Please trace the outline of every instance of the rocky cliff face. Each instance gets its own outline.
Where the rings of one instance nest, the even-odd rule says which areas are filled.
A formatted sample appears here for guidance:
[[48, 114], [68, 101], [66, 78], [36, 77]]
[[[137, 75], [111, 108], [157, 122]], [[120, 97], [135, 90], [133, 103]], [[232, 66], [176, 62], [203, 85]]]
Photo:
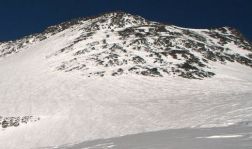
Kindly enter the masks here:
[[[69, 39], [66, 44], [55, 52], [49, 53], [46, 58], [52, 65], [54, 70], [66, 72], [77, 72], [86, 77], [95, 77], [112, 76], [132, 74], [156, 77], [173, 76], [180, 76], [185, 78], [200, 79], [207, 77], [211, 77], [215, 75], [213, 68], [213, 62], [225, 64], [231, 62], [236, 62], [252, 68], [252, 46], [237, 30], [229, 27], [225, 27], [213, 29], [190, 29], [148, 21], [141, 17], [121, 12], [109, 13], [90, 18], [83, 18], [77, 19], [47, 28], [43, 33], [28, 36], [18, 40], [0, 43], [0, 57], [2, 58], [21, 51], [36, 43], [51, 38], [53, 35], [58, 34], [66, 30], [78, 30], [78, 34], [73, 38]], [[67, 34], [62, 34], [67, 39]]]

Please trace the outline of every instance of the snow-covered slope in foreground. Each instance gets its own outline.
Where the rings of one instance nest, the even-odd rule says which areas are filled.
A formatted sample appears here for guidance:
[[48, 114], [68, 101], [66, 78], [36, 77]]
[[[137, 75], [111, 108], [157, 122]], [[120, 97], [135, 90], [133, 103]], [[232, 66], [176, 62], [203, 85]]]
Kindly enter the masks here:
[[[251, 45], [240, 37], [234, 35], [229, 28], [225, 28], [214, 30], [203, 30], [187, 29], [150, 22], [138, 17], [125, 14], [119, 17], [122, 13], [104, 14], [96, 18], [79, 20], [73, 24], [69, 23], [50, 28], [44, 33], [26, 37], [16, 41], [0, 43], [0, 121], [3, 127], [0, 131], [0, 148], [9, 149], [15, 148], [22, 149], [75, 143], [102, 138], [106, 138], [151, 131], [162, 130], [174, 128], [209, 127], [225, 126], [244, 121], [252, 121], [252, 80]], [[160, 26], [162, 30], [152, 29]], [[142, 32], [138, 31], [142, 27]]]
[[245, 122], [234, 125], [226, 127], [200, 128], [191, 128], [175, 129], [165, 130], [153, 132], [147, 132], [138, 134], [128, 135], [125, 136], [106, 139], [101, 139], [97, 140], [87, 141], [75, 144], [66, 144], [61, 146], [47, 147], [43, 149], [52, 149], [50, 148], [59, 149], [140, 149], [138, 148], [145, 149], [197, 149], [234, 149], [251, 149], [252, 143], [252, 127], [250, 122]]

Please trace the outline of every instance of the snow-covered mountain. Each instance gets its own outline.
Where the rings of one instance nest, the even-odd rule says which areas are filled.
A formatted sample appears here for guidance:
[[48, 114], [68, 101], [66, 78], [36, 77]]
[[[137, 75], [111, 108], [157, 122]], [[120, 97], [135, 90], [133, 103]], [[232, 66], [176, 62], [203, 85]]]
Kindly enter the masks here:
[[[89, 19], [77, 19], [54, 26], [50, 27], [40, 34], [32, 35], [16, 41], [12, 41], [1, 44], [1, 58], [24, 50], [28, 47], [44, 40], [49, 40], [54, 34], [61, 34], [60, 38], [66, 40], [62, 45], [48, 54], [45, 58], [54, 64], [52, 68], [60, 71], [67, 72], [78, 71], [84, 76], [97, 76], [112, 75], [112, 76], [132, 73], [135, 74], [149, 76], [181, 76], [187, 78], [199, 78], [210, 77], [215, 74], [213, 69], [208, 61], [216, 61], [224, 64], [227, 62], [237, 62], [252, 67], [252, 47], [250, 43], [244, 39], [242, 35], [237, 30], [227, 27], [205, 30], [180, 28], [172, 25], [166, 25], [159, 23], [148, 21], [140, 17], [121, 12], [117, 13], [110, 13]], [[73, 34], [70, 39], [69, 33]]]
[[252, 120], [252, 66], [252, 45], [234, 28], [226, 27], [211, 29], [190, 29], [149, 21], [141, 17], [121, 12], [113, 12], [90, 18], [80, 18], [49, 27], [42, 33], [31, 35], [14, 41], [0, 42], [0, 123], [2, 127], [0, 131], [0, 148], [29, 148], [58, 145], [94, 139], [105, 138], [142, 132], [175, 128], [225, 126], [239, 122]]

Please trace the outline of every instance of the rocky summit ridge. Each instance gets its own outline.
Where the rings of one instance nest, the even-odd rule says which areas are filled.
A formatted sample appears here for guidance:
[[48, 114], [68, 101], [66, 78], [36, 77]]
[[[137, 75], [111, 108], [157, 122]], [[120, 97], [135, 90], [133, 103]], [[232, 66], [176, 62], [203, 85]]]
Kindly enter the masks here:
[[[34, 34], [14, 41], [0, 42], [0, 58], [3, 59], [17, 53], [24, 51], [33, 45], [41, 42], [45, 40], [50, 40], [56, 35], [61, 34], [61, 38], [68, 40], [59, 48], [53, 50], [45, 56], [45, 60], [49, 62], [54, 71], [71, 72], [76, 72], [85, 77], [95, 77], [114, 76], [132, 74], [156, 77], [173, 76], [177, 76], [194, 79], [201, 79], [215, 76], [214, 63], [220, 63], [224, 65], [227, 63], [239, 63], [252, 68], [252, 46], [250, 42], [246, 40], [240, 32], [234, 28], [226, 27], [211, 29], [192, 29], [179, 27], [150, 21], [138, 16], [122, 12], [112, 12], [93, 17], [76, 19], [49, 27], [42, 33]], [[73, 37], [69, 38], [71, 33], [74, 33]]]

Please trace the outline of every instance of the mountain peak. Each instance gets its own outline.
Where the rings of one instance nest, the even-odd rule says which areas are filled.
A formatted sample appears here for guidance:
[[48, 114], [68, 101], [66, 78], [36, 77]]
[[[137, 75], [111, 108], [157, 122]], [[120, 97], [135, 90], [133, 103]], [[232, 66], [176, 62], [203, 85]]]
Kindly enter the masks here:
[[135, 16], [131, 14], [123, 11], [111, 11], [113, 12], [109, 12], [103, 13], [97, 16], [109, 16], [107, 17], [116, 16]]
[[47, 28], [44, 32], [45, 33], [56, 33], [71, 27], [71, 26], [84, 24], [88, 22], [90, 22], [90, 26], [93, 26], [93, 28], [101, 26], [108, 29], [115, 28], [121, 28], [125, 27], [142, 25], [146, 24], [150, 21], [148, 21], [141, 17], [140, 16], [134, 15], [120, 11], [116, 11], [114, 12], [109, 12], [101, 14], [96, 16], [80, 18], [73, 19], [69, 21], [64, 22], [57, 25], [51, 26]]
[[39, 43], [43, 40], [52, 41], [56, 39], [65, 44], [56, 43], [60, 45], [55, 47], [45, 56], [55, 71], [72, 72], [77, 72], [86, 77], [97, 76], [101, 77], [108, 75], [121, 75], [132, 74], [156, 77], [171, 76], [179, 76], [187, 78], [200, 79], [207, 77], [211, 77], [215, 74], [211, 62], [225, 64], [231, 62], [237, 62], [247, 66], [252, 67], [252, 61], [251, 57], [252, 45], [236, 30], [229, 27], [225, 27], [214, 29], [197, 29], [181, 28], [176, 26], [150, 22], [141, 17], [122, 12], [110, 12], [94, 17], [76, 19], [50, 27], [41, 34], [32, 35], [16, 41], [6, 43], [1, 45], [1, 49], [0, 58], [15, 53], [20, 52], [31, 45]]

